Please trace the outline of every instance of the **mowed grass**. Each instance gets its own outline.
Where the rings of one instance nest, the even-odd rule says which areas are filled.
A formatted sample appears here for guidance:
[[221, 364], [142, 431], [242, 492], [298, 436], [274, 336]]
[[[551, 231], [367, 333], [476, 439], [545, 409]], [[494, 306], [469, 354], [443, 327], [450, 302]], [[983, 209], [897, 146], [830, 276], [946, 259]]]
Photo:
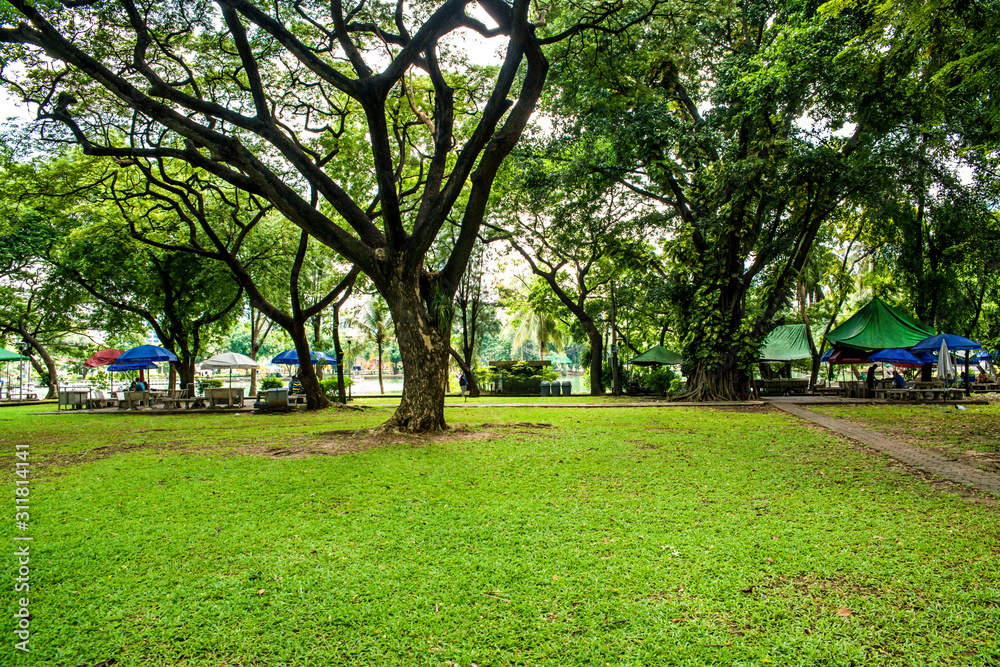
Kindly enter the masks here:
[[815, 410], [828, 415], [848, 420], [904, 440], [912, 444], [933, 448], [950, 455], [962, 455], [970, 451], [996, 455], [1000, 455], [1000, 401], [992, 401], [985, 405], [968, 405], [959, 410], [956, 405], [867, 405], [855, 404], [839, 406], [816, 406]]
[[[6, 484], [12, 489], [13, 445], [29, 442], [36, 477], [31, 488], [31, 652], [0, 663], [22, 665], [89, 665], [113, 658], [120, 665], [461, 665], [990, 665], [999, 660], [998, 508], [930, 488], [841, 440], [780, 413], [684, 408], [513, 408], [449, 409], [449, 420], [466, 428], [440, 439], [404, 439], [343, 456], [262, 457], [268, 445], [298, 450], [321, 445], [331, 431], [369, 427], [387, 418], [390, 408], [269, 416], [27, 415], [38, 408], [0, 409]], [[12, 619], [14, 559], [7, 557], [4, 618]]]

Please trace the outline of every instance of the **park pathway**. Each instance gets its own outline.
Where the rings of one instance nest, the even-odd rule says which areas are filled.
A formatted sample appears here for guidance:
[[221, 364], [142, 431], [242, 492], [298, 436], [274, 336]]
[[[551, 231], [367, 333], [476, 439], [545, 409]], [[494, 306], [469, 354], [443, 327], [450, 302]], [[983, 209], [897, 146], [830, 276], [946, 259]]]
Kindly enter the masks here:
[[932, 475], [995, 495], [1000, 497], [1000, 474], [984, 470], [957, 460], [942, 456], [929, 449], [913, 445], [894, 439], [844, 420], [820, 414], [809, 409], [805, 404], [792, 400], [781, 400], [769, 401], [775, 408], [794, 416], [807, 420], [892, 457], [910, 467]]

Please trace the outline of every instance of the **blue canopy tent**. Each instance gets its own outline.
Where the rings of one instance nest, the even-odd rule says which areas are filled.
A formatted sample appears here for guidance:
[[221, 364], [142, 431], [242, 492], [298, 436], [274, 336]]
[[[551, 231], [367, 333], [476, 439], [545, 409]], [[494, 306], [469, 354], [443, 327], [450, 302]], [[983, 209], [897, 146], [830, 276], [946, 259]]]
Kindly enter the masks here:
[[[178, 358], [174, 353], [162, 347], [153, 345], [143, 345], [131, 349], [125, 352], [116, 359], [116, 363], [139, 362], [177, 362]], [[140, 379], [143, 379], [143, 369], [140, 369]]]
[[[298, 356], [296, 350], [292, 349], [281, 352], [270, 360], [274, 364], [291, 365], [300, 365]], [[313, 364], [329, 364], [333, 366], [337, 365], [336, 358], [324, 352], [312, 351], [310, 355]]]
[[924, 352], [922, 351], [936, 352], [940, 350], [942, 343], [946, 344], [948, 349], [953, 350], [965, 351], [978, 350], [982, 349], [981, 344], [961, 336], [950, 334], [939, 334], [921, 340], [910, 348], [911, 352]]
[[151, 345], [143, 345], [129, 350], [125, 352], [116, 359], [116, 363], [135, 362], [174, 362], [178, 361], [178, 357], [172, 352], [162, 347]]
[[971, 389], [969, 377], [969, 352], [973, 350], [981, 350], [981, 344], [964, 337], [952, 334], [939, 334], [920, 341], [910, 349], [914, 352], [929, 352], [938, 351], [939, 370], [943, 365], [947, 365], [950, 359], [946, 358], [950, 350], [965, 351], [965, 392], [967, 396], [971, 394]]
[[123, 363], [117, 360], [106, 367], [110, 378], [110, 391], [114, 392], [113, 381], [113, 377], [110, 373], [119, 372], [133, 371], [137, 370], [141, 371], [145, 370], [158, 369], [155, 363], [151, 361], [135, 361], [129, 362], [127, 361]]
[[107, 368], [109, 372], [119, 372], [137, 370], [143, 370], [158, 369], [158, 366], [154, 363], [150, 361], [144, 362], [134, 362], [118, 363], [118, 362], [111, 364]]
[[873, 362], [888, 363], [896, 365], [921, 365], [921, 360], [906, 350], [898, 348], [890, 348], [892, 349], [881, 350], [870, 355], [868, 359]]

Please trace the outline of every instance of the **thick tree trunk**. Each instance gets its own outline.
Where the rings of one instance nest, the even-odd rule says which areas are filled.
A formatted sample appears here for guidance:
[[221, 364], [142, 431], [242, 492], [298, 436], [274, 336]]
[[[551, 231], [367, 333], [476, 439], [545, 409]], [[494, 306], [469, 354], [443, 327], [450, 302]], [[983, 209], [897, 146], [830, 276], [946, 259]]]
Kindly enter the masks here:
[[[320, 312], [311, 318], [311, 322], [313, 330], [313, 349], [319, 349], [321, 341], [321, 328], [322, 314]], [[324, 374], [324, 369], [322, 364], [317, 367], [314, 367], [317, 379], [322, 381]]]
[[298, 373], [300, 382], [307, 399], [307, 409], [315, 410], [329, 407], [330, 403], [320, 387], [314, 366], [311, 362], [311, 352], [304, 324], [296, 322], [290, 332], [294, 343], [300, 364]]
[[385, 394], [384, 390], [383, 377], [382, 367], [383, 359], [383, 348], [380, 340], [377, 345], [378, 349], [378, 374], [380, 390], [380, 394]]
[[603, 385], [603, 338], [600, 332], [592, 321], [586, 321], [580, 320], [587, 335], [591, 348], [590, 373], [590, 395], [597, 396], [605, 395], [605, 389]]
[[[180, 380], [181, 388], [185, 388], [190, 384], [195, 384], [195, 370], [196, 360], [195, 356], [181, 354], [177, 363], [171, 363], [171, 372], [176, 365], [178, 375]], [[173, 388], [173, 379], [171, 379], [171, 388]]]
[[443, 430], [447, 428], [444, 417], [445, 382], [447, 377], [451, 321], [441, 322], [438, 327], [432, 326], [425, 315], [425, 308], [419, 297], [413, 281], [397, 280], [388, 289], [380, 291], [386, 300], [393, 318], [404, 371], [404, 384], [401, 402], [394, 415], [382, 425], [383, 428], [411, 432], [422, 432]]
[[[41, 359], [49, 378], [47, 392], [45, 400], [58, 398], [57, 369], [54, 361], [43, 344], [24, 327], [21, 327], [20, 333], [23, 340], [34, 350]], [[42, 371], [34, 358], [30, 358], [30, 363], [36, 367], [36, 371], [41, 377]]]
[[751, 396], [751, 377], [744, 369], [740, 368], [735, 354], [724, 354], [719, 361], [696, 361], [688, 367], [687, 399], [702, 401], [720, 400], [733, 401], [742, 401], [749, 400]]
[[746, 293], [742, 286], [731, 283], [715, 292], [714, 304], [709, 306], [695, 302], [689, 314], [691, 320], [685, 324], [689, 328], [686, 335], [687, 383], [681, 399], [697, 401], [744, 401], [750, 399], [752, 392], [752, 370], [758, 359], [757, 349], [766, 332], [759, 321], [750, 331], [746, 330], [744, 321]]
[[344, 377], [344, 355], [340, 337], [339, 325], [340, 323], [339, 311], [340, 305], [338, 302], [333, 311], [333, 338], [335, 354], [337, 362], [338, 399], [341, 404], [346, 405], [347, 401]]
[[466, 379], [467, 384], [466, 389], [469, 397], [479, 397], [481, 392], [474, 374], [471, 368], [471, 364], [466, 360], [453, 348], [449, 348], [450, 354], [454, 358], [461, 369]]

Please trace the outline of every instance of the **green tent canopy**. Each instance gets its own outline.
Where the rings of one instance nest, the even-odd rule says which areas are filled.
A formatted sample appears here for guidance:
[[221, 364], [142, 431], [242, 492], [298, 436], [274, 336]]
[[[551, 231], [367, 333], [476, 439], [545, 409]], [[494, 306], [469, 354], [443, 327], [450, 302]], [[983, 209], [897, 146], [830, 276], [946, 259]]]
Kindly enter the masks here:
[[628, 364], [644, 366], [667, 365], [674, 365], [681, 364], [683, 360], [682, 356], [661, 346], [657, 345], [629, 361]]
[[23, 356], [17, 353], [8, 350], [0, 347], [0, 363], [4, 362], [25, 360], [29, 360], [29, 357]]
[[759, 360], [766, 362], [780, 362], [811, 358], [811, 353], [808, 343], [806, 324], [796, 324], [780, 326], [771, 331], [765, 339], [760, 349]]
[[835, 345], [865, 351], [872, 351], [890, 348], [908, 348], [936, 333], [933, 329], [875, 297], [871, 302], [862, 308], [850, 318], [826, 336], [827, 340]]

